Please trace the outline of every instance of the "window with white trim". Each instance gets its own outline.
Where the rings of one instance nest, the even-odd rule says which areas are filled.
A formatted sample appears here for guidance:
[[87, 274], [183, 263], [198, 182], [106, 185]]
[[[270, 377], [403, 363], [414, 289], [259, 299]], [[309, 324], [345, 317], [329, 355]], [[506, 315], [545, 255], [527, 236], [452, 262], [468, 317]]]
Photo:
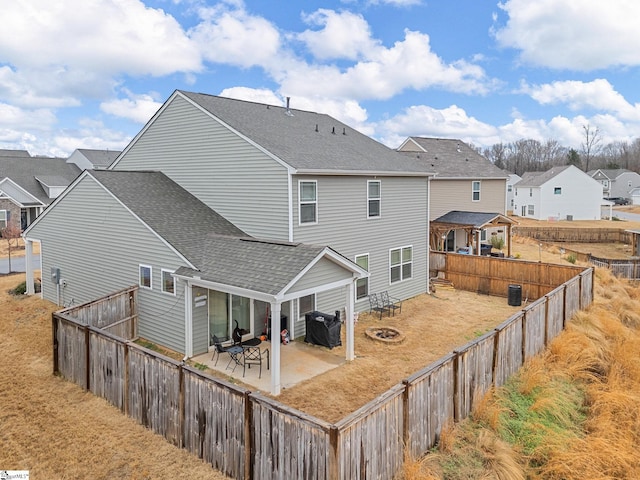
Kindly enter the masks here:
[[298, 298], [298, 310], [300, 319], [305, 319], [305, 314], [310, 312], [315, 311], [315, 294], [311, 294], [303, 297]]
[[381, 216], [381, 181], [377, 180], [367, 180], [367, 190], [368, 212], [368, 218], [373, 218]]
[[486, 229], [482, 229], [480, 235], [480, 241], [483, 242], [487, 241], [487, 231]]
[[412, 246], [406, 246], [390, 250], [390, 283], [394, 283], [406, 280], [412, 277]]
[[512, 192], [513, 188], [514, 187], [510, 184], [508, 185], [507, 186], [507, 190], [509, 193]]
[[152, 267], [147, 265], [139, 265], [139, 286], [143, 288], [152, 289]]
[[472, 201], [480, 201], [480, 194], [481, 182], [479, 181], [473, 181], [472, 184]]
[[[368, 282], [369, 284], [369, 278], [361, 278], [356, 280], [356, 300], [368, 297], [369, 293]], [[355, 256], [355, 263], [362, 268], [367, 271], [369, 271], [369, 254], [364, 254]]]
[[534, 205], [528, 205], [528, 209], [527, 214], [529, 216], [533, 216], [534, 214]]
[[176, 294], [175, 289], [175, 279], [172, 275], [172, 270], [161, 269], [161, 282], [162, 292], [174, 295]]
[[317, 181], [299, 181], [299, 224], [317, 224]]
[[554, 195], [561, 195], [562, 193], [562, 188], [560, 187], [554, 187]]
[[8, 211], [6, 210], [0, 210], [0, 228], [6, 228], [8, 223]]

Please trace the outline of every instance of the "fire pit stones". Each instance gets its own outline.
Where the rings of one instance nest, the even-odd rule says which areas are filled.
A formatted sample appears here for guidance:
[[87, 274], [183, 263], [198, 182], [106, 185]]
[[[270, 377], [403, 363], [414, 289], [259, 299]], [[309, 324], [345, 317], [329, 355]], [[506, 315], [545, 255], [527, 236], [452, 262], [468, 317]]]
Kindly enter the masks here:
[[401, 331], [393, 327], [385, 326], [379, 327], [368, 327], [365, 331], [365, 335], [374, 340], [379, 341], [385, 343], [392, 343], [390, 344], [400, 343], [404, 340], [405, 336]]

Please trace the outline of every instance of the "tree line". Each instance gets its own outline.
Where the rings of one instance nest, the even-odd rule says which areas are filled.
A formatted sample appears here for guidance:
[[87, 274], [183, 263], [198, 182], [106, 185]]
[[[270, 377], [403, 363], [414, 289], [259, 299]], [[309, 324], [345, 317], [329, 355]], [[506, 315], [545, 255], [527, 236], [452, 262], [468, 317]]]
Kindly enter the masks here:
[[603, 144], [599, 129], [588, 125], [583, 125], [583, 138], [579, 149], [565, 147], [555, 140], [550, 139], [543, 142], [532, 139], [523, 139], [509, 143], [499, 143], [484, 149], [476, 148], [476, 150], [487, 158], [498, 167], [521, 176], [524, 172], [533, 171], [545, 171], [555, 166], [572, 164], [586, 172], [597, 169], [626, 169], [640, 173], [640, 137], [631, 142], [619, 141]]

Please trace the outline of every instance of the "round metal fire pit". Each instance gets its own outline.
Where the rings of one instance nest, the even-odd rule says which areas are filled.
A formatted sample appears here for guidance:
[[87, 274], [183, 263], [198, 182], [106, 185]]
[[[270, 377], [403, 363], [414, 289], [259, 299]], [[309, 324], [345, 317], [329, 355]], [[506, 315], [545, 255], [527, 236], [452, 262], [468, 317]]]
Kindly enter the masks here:
[[376, 327], [372, 326], [373, 327], [368, 327], [365, 331], [365, 335], [371, 339], [385, 343], [395, 344], [396, 343], [400, 343], [404, 340], [405, 336], [401, 331], [393, 327], [385, 326]]

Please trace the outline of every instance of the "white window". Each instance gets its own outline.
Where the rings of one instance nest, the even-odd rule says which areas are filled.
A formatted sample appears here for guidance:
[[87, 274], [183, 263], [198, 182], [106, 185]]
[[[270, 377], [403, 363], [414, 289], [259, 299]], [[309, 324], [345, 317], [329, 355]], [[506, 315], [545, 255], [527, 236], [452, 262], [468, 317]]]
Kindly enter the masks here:
[[298, 299], [298, 304], [299, 318], [303, 319], [305, 318], [305, 314], [310, 312], [315, 311], [315, 294], [311, 294]]
[[554, 195], [561, 195], [562, 193], [562, 188], [560, 187], [554, 187]]
[[472, 184], [472, 201], [480, 201], [480, 194], [481, 182], [479, 181], [473, 181]]
[[367, 183], [368, 216], [368, 218], [379, 217], [381, 216], [381, 182], [378, 180], [369, 180]]
[[299, 224], [317, 224], [317, 181], [299, 181]]
[[176, 294], [175, 289], [175, 280], [172, 275], [172, 271], [163, 269], [162, 268], [161, 273], [162, 292], [174, 295]]
[[528, 209], [527, 214], [529, 216], [533, 216], [534, 214], [534, 205], [528, 205]]
[[482, 228], [480, 236], [480, 240], [481, 242], [485, 242], [487, 239], [487, 230]]
[[532, 188], [530, 188], [529, 191], [529, 196], [532, 197]]
[[9, 215], [7, 210], [0, 210], [0, 228], [6, 228], [8, 223], [8, 217]]
[[394, 283], [402, 281], [412, 277], [412, 245], [390, 250], [390, 283]]
[[[356, 281], [356, 300], [368, 297], [369, 293], [368, 285], [369, 279], [367, 278], [361, 278]], [[359, 266], [365, 270], [369, 271], [369, 254], [363, 254], [355, 257], [355, 263]]]
[[145, 265], [139, 265], [139, 286], [143, 288], [152, 289], [152, 267]]
[[510, 183], [507, 187], [507, 191], [510, 192], [512, 192], [513, 188], [513, 187]]

